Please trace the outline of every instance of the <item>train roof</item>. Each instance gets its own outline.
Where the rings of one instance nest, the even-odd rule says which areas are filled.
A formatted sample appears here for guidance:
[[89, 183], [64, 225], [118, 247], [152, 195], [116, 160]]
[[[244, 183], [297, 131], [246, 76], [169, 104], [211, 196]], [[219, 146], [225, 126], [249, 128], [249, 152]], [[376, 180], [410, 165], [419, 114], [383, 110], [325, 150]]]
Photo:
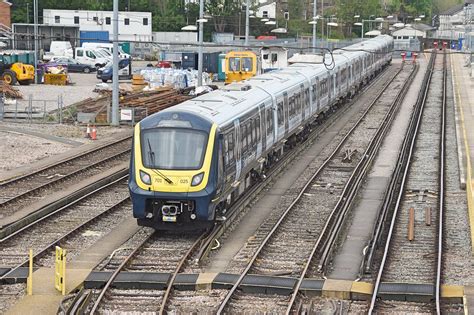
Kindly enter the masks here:
[[[221, 126], [231, 122], [238, 116], [255, 109], [256, 105], [272, 100], [271, 95], [275, 95], [294, 86], [301, 84], [306, 81], [306, 78], [330, 72], [323, 64], [305, 64], [294, 64], [286, 68], [262, 74], [239, 83], [233, 83], [221, 89], [200, 96], [164, 110], [165, 112], [173, 111], [193, 113]], [[382, 35], [363, 42], [349, 46], [342, 50], [338, 50], [333, 53], [335, 65], [335, 70], [339, 66], [353, 59], [385, 46], [392, 40], [392, 36]]]

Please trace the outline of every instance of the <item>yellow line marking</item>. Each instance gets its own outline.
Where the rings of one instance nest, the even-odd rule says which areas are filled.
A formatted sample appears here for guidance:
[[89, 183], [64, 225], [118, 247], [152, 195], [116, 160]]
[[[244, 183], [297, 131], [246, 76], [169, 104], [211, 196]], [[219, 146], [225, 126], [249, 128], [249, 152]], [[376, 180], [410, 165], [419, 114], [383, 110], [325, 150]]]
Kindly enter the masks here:
[[465, 129], [463, 108], [462, 104], [462, 100], [460, 96], [459, 87], [458, 81], [456, 75], [456, 70], [453, 61], [452, 55], [450, 55], [450, 59], [452, 68], [452, 74], [455, 82], [454, 87], [456, 91], [455, 96], [455, 105], [459, 108], [461, 119], [461, 123], [463, 134], [467, 168], [466, 177], [466, 189], [468, 205], [468, 210], [470, 226], [471, 236], [471, 249], [474, 254], [474, 201], [472, 181], [470, 155], [470, 147], [469, 147], [466, 129]]

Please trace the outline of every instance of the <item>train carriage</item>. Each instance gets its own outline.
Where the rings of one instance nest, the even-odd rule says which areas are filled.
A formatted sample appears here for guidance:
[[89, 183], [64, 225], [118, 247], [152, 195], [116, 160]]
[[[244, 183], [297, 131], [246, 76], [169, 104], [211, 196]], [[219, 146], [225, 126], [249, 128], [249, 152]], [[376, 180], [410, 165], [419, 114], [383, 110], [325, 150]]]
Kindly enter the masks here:
[[327, 69], [323, 64], [295, 64], [289, 67], [257, 76], [242, 82], [228, 85], [224, 88], [193, 99], [150, 116], [136, 125], [130, 171], [129, 187], [133, 203], [133, 213], [139, 224], [161, 229], [193, 229], [211, 227], [217, 220], [224, 219], [228, 207], [256, 181], [283, 152], [286, 147], [296, 145], [306, 136], [312, 123], [322, 114], [339, 101], [351, 95], [386, 65], [391, 59], [392, 37], [380, 36], [349, 47], [334, 54], [334, 69]]

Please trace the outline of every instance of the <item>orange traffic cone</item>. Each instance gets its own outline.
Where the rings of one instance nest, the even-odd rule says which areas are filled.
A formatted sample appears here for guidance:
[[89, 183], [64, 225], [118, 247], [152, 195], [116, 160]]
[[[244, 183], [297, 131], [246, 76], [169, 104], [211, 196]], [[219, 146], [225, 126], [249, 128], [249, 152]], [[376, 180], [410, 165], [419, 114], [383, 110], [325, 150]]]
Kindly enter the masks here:
[[97, 138], [97, 130], [95, 126], [93, 125], [91, 130], [91, 134], [90, 135], [92, 140], [96, 140]]
[[88, 123], [87, 125], [85, 138], [89, 138], [91, 137], [90, 135], [91, 131], [90, 126]]

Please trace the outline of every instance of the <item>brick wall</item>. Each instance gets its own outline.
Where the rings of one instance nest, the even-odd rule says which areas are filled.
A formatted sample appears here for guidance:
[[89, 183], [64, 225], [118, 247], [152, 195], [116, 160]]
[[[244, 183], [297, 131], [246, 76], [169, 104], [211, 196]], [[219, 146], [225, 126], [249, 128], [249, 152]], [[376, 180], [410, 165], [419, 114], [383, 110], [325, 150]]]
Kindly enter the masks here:
[[11, 4], [3, 0], [0, 0], [0, 24], [3, 24], [9, 27], [11, 27], [11, 13], [10, 8], [11, 10]]

